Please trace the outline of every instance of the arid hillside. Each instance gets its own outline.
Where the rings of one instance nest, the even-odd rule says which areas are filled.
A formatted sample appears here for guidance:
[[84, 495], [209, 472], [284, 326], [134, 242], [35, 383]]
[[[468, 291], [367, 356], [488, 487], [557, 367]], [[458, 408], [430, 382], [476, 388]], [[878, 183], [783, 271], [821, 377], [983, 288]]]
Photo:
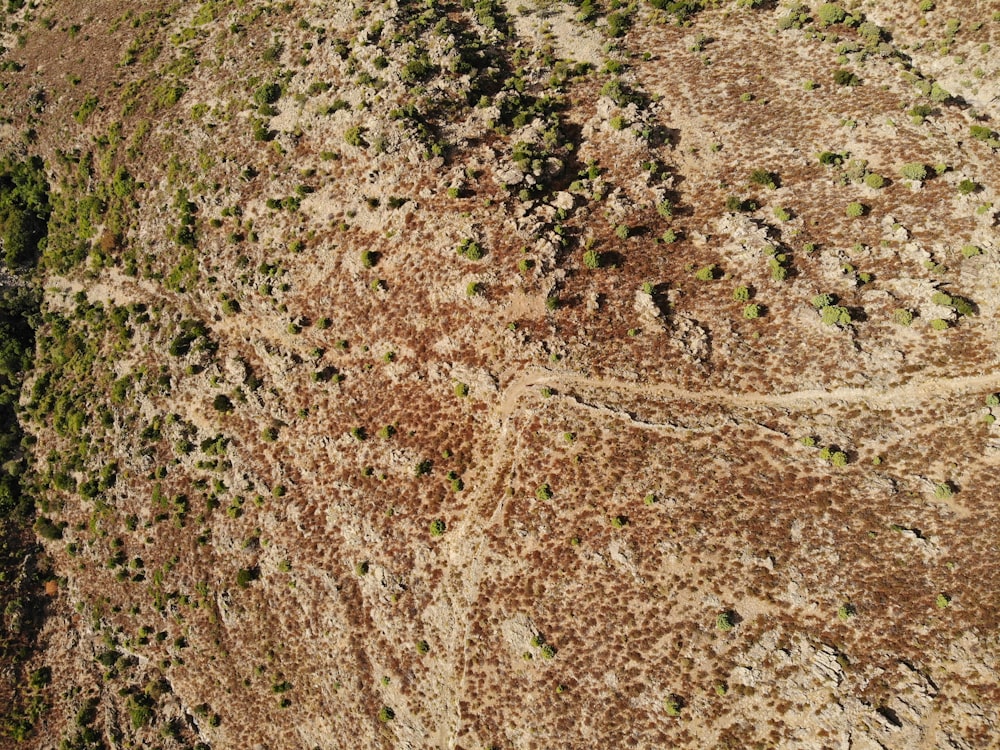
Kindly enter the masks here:
[[984, 749], [1000, 734], [1000, 425], [1000, 1], [910, 0], [799, 4], [754, 0], [427, 0], [126, 2], [122, 0], [5, 0], [0, 8], [0, 400], [0, 608], [0, 747], [49, 748], [459, 749], [640, 748]]

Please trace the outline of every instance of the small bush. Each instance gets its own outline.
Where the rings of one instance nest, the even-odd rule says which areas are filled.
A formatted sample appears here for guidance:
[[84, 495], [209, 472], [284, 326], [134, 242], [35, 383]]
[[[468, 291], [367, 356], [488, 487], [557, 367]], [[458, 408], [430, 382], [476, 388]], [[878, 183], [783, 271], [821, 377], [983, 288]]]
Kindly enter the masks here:
[[461, 398], [468, 397], [469, 389], [467, 385], [461, 382], [457, 382], [454, 387], [454, 391], [455, 395]]
[[981, 187], [979, 184], [969, 179], [963, 179], [958, 186], [958, 190], [961, 195], [969, 195], [978, 191]]
[[40, 516], [35, 520], [34, 529], [37, 534], [43, 538], [52, 541], [62, 539], [64, 530], [50, 519], [44, 516]]
[[546, 483], [539, 486], [536, 490], [535, 495], [538, 500], [543, 501], [551, 500], [553, 493], [549, 484]]
[[845, 307], [834, 305], [829, 305], [822, 308], [821, 313], [822, 322], [826, 325], [831, 326], [844, 326], [850, 324], [851, 318], [849, 311]]
[[345, 142], [349, 145], [357, 147], [364, 147], [365, 143], [362, 136], [363, 132], [363, 128], [359, 126], [355, 126], [346, 130], [344, 136]]
[[751, 296], [749, 287], [745, 286], [738, 286], [733, 291], [732, 296], [733, 300], [741, 302], [748, 302]]
[[432, 537], [438, 537], [444, 534], [446, 530], [446, 525], [443, 519], [434, 519], [429, 526], [429, 531]]
[[664, 700], [664, 709], [668, 716], [675, 717], [679, 716], [682, 708], [682, 702], [678, 696], [670, 694]]
[[253, 97], [255, 104], [262, 106], [270, 105], [276, 102], [280, 99], [282, 92], [281, 86], [277, 83], [273, 82], [258, 87], [254, 92]]
[[695, 273], [695, 278], [700, 281], [710, 281], [716, 278], [716, 267], [714, 264], [710, 264], [698, 269]]
[[900, 172], [904, 178], [919, 181], [926, 179], [928, 172], [927, 166], [921, 163], [913, 162], [905, 164], [900, 168]]
[[950, 327], [950, 323], [944, 319], [933, 319], [929, 322], [932, 329], [940, 331], [948, 329]]
[[778, 178], [776, 174], [764, 169], [757, 168], [752, 171], [750, 177], [751, 183], [765, 187], [771, 190], [778, 188]]
[[934, 496], [938, 499], [948, 499], [954, 496], [954, 490], [951, 484], [947, 482], [943, 482], [936, 485], [934, 489]]
[[234, 406], [230, 398], [224, 394], [217, 394], [213, 401], [213, 408], [217, 411], [224, 413], [233, 412]]
[[727, 632], [732, 630], [735, 626], [734, 618], [731, 612], [726, 611], [717, 615], [716, 620], [716, 628], [722, 632]]
[[387, 706], [383, 706], [379, 711], [377, 716], [378, 720], [382, 723], [387, 723], [395, 718], [395, 714], [392, 708]]
[[875, 189], [881, 189], [885, 184], [885, 178], [876, 173], [872, 172], [865, 176], [865, 184], [869, 187]]
[[823, 3], [817, 10], [817, 17], [824, 26], [841, 23], [846, 19], [847, 15], [845, 10], [835, 3]]
[[779, 221], [786, 222], [791, 220], [792, 216], [791, 212], [787, 209], [779, 206], [774, 208], [774, 215]]
[[429, 643], [425, 640], [418, 640], [415, 645], [418, 654], [425, 655], [429, 652], [430, 648]]
[[743, 311], [743, 317], [750, 320], [759, 318], [761, 314], [762, 310], [760, 305], [753, 303], [751, 303], [744, 306]]
[[893, 313], [893, 319], [895, 323], [904, 326], [908, 326], [912, 324], [914, 318], [914, 314], [911, 310], [904, 308], [896, 308]]
[[982, 254], [982, 250], [978, 246], [971, 244], [967, 244], [962, 247], [961, 252], [964, 258], [970, 258]]
[[598, 251], [592, 250], [586, 250], [583, 255], [583, 263], [586, 268], [591, 269], [595, 269], [600, 268], [602, 261], [601, 255]]
[[845, 69], [836, 69], [833, 74], [833, 80], [836, 85], [851, 87], [859, 85], [861, 82], [858, 76], [854, 73]]
[[811, 304], [818, 309], [822, 309], [828, 306], [832, 305], [836, 302], [836, 298], [834, 295], [825, 293], [816, 295], [811, 299]]
[[868, 211], [865, 205], [859, 202], [851, 202], [846, 207], [845, 212], [848, 217], [855, 218], [863, 216]]

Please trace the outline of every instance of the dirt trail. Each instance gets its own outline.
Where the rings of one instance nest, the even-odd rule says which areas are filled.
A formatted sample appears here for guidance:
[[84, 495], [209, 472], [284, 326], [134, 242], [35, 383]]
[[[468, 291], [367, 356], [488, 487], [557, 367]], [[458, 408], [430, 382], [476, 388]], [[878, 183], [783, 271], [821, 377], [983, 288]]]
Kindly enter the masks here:
[[593, 378], [581, 374], [541, 369], [523, 375], [512, 382], [504, 391], [498, 409], [501, 416], [506, 419], [514, 410], [520, 398], [533, 386], [546, 386], [551, 388], [586, 387], [611, 390], [658, 399], [672, 398], [700, 402], [711, 402], [736, 408], [745, 407], [767, 407], [776, 408], [799, 407], [833, 402], [854, 403], [864, 402], [873, 407], [892, 408], [936, 397], [1000, 389], [1000, 371], [960, 377], [914, 379], [898, 386], [842, 387], [830, 389], [809, 389], [771, 394], [755, 392], [735, 393], [728, 390], [713, 389], [692, 391], [667, 383], [639, 383], [615, 379]]

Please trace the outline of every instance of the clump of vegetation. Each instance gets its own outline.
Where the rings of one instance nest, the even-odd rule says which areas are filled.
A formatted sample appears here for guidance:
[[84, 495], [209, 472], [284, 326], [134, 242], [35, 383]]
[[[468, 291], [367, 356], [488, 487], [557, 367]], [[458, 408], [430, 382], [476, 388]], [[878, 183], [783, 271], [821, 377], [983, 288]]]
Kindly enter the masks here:
[[721, 632], [727, 632], [732, 630], [735, 626], [735, 617], [733, 613], [727, 610], [718, 614], [715, 621], [716, 628]]
[[464, 238], [457, 248], [457, 254], [469, 260], [476, 261], [480, 260], [483, 256], [483, 251], [479, 244], [470, 238]]
[[762, 168], [757, 168], [752, 171], [750, 175], [750, 182], [757, 185], [765, 187], [770, 190], [776, 190], [779, 184], [779, 179], [777, 174]]
[[839, 4], [827, 2], [820, 5], [817, 10], [817, 17], [823, 26], [827, 26], [837, 24], [844, 22], [847, 17], [846, 11]]
[[700, 281], [710, 281], [716, 279], [717, 269], [714, 263], [699, 268], [695, 273], [695, 278]]
[[926, 179], [928, 175], [928, 169], [926, 165], [918, 162], [907, 163], [900, 167], [900, 173], [904, 178], [916, 181], [921, 181]]

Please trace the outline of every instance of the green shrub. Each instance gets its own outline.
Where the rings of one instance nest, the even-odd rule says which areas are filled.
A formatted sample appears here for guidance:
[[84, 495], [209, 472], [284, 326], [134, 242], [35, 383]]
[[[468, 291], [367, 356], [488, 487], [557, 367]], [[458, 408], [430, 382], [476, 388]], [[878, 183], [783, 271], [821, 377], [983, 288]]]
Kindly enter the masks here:
[[656, 208], [658, 214], [663, 218], [670, 218], [673, 216], [674, 208], [672, 201], [666, 199], [659, 202]]
[[951, 604], [951, 597], [943, 593], [937, 595], [935, 602], [935, 606], [939, 609], [943, 609], [948, 608]]
[[863, 216], [868, 211], [865, 205], [859, 202], [851, 202], [846, 207], [845, 212], [848, 217], [855, 218]]
[[833, 80], [835, 84], [843, 86], [858, 86], [861, 82], [858, 76], [854, 73], [845, 69], [836, 69], [833, 74]]
[[619, 239], [624, 240], [628, 239], [630, 235], [630, 228], [624, 224], [620, 224], [615, 229], [615, 234]]
[[939, 331], [948, 329], [950, 327], [950, 323], [944, 319], [931, 319], [930, 324], [931, 328]]
[[751, 303], [744, 306], [743, 311], [743, 317], [750, 320], [759, 318], [762, 310], [760, 305], [753, 303]]
[[359, 126], [355, 126], [346, 130], [344, 136], [345, 142], [349, 145], [357, 147], [363, 147], [366, 145], [363, 137], [363, 128]]
[[536, 489], [535, 496], [540, 501], [548, 501], [553, 497], [553, 493], [549, 484], [546, 483], [541, 485]]
[[678, 696], [671, 694], [664, 699], [664, 709], [668, 716], [673, 717], [679, 716], [682, 708], [682, 702]]
[[958, 190], [961, 195], [969, 195], [978, 191], [981, 187], [979, 184], [969, 179], [963, 179], [958, 186]]
[[896, 308], [893, 313], [893, 318], [894, 322], [900, 325], [907, 326], [911, 325], [914, 318], [914, 314], [911, 310], [904, 308]]
[[63, 535], [63, 531], [62, 527], [55, 523], [50, 519], [45, 516], [40, 516], [35, 520], [34, 529], [37, 534], [43, 538], [51, 541], [62, 539]]
[[836, 305], [829, 305], [822, 308], [821, 313], [822, 322], [826, 325], [831, 326], [844, 326], [850, 324], [851, 318], [849, 311], [844, 307]]
[[718, 630], [722, 632], [727, 632], [732, 630], [735, 626], [734, 617], [732, 613], [728, 611], [726, 611], [717, 615], [715, 623]]
[[432, 536], [437, 537], [443, 535], [446, 530], [446, 525], [443, 519], [434, 519], [429, 526], [429, 531]]
[[937, 499], [950, 499], [954, 494], [954, 490], [952, 486], [949, 482], [943, 482], [936, 485], [934, 489], [934, 494]]
[[835, 295], [825, 293], [816, 295], [811, 299], [811, 303], [816, 309], [821, 309], [836, 303], [836, 299]]
[[254, 91], [253, 96], [254, 103], [260, 106], [265, 106], [270, 105], [278, 101], [282, 94], [281, 86], [275, 82], [271, 82], [260, 86]]
[[778, 188], [778, 178], [776, 174], [764, 169], [759, 168], [752, 171], [750, 177], [750, 182], [757, 185], [763, 186], [771, 190]]
[[234, 406], [230, 398], [225, 394], [219, 394], [216, 395], [213, 401], [213, 408], [217, 411], [224, 413], [228, 413], [234, 411]]
[[738, 286], [733, 290], [732, 297], [734, 301], [745, 302], [749, 301], [751, 295], [749, 287], [745, 286]]
[[786, 222], [791, 220], [792, 216], [791, 212], [787, 209], [779, 206], [774, 208], [774, 215], [779, 221]]
[[418, 640], [415, 645], [418, 654], [425, 655], [429, 652], [430, 648], [429, 643], [425, 640]]
[[457, 382], [454, 387], [454, 391], [455, 395], [461, 398], [468, 397], [469, 389], [467, 385], [461, 382]]
[[973, 257], [982, 254], [982, 250], [978, 246], [971, 244], [966, 244], [961, 248], [961, 252], [964, 257], [967, 258]]
[[600, 267], [602, 263], [602, 258], [600, 253], [592, 249], [590, 250], [586, 250], [583, 255], [583, 263], [586, 268], [591, 269], [596, 269]]
[[876, 173], [872, 172], [867, 174], [865, 177], [865, 184], [869, 187], [875, 189], [881, 189], [885, 184], [885, 178]]
[[926, 165], [916, 162], [907, 163], [900, 167], [900, 173], [907, 179], [919, 181], [926, 179], [928, 172]]
[[395, 718], [395, 714], [392, 708], [387, 706], [383, 706], [379, 711], [377, 716], [378, 720], [382, 723], [387, 723]]
[[817, 10], [817, 17], [824, 26], [841, 23], [846, 19], [847, 15], [845, 10], [835, 3], [823, 3]]
[[700, 281], [710, 281], [716, 278], [716, 267], [714, 264], [710, 264], [698, 269], [695, 273], [695, 278]]
[[457, 248], [457, 253], [466, 258], [473, 261], [478, 261], [483, 257], [483, 253], [482, 249], [475, 241], [470, 238], [464, 238]]

